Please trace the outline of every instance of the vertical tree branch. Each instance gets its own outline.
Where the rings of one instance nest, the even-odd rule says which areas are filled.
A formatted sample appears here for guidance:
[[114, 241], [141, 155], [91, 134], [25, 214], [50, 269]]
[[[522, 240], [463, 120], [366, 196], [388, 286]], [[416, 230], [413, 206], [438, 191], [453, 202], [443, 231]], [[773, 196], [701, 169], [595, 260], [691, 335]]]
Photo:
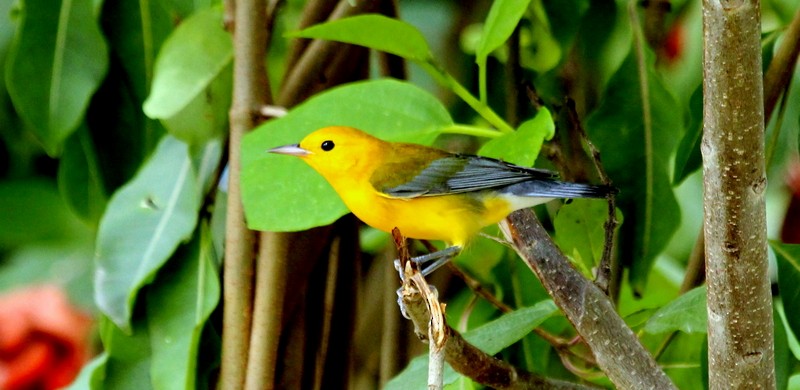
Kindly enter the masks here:
[[770, 289], [767, 271], [766, 219], [765, 212], [764, 113], [761, 62], [760, 29], [760, 5], [758, 0], [703, 0], [704, 51], [704, 132], [701, 146], [704, 170], [704, 224], [708, 302], [709, 388], [716, 389], [774, 388], [773, 326]]
[[245, 222], [240, 189], [240, 145], [244, 134], [256, 125], [258, 108], [268, 103], [270, 98], [264, 62], [266, 44], [265, 14], [266, 0], [238, 0], [234, 6], [228, 4], [225, 9], [234, 11], [233, 36], [234, 53], [233, 100], [230, 113], [229, 174], [225, 253], [224, 257], [222, 358], [220, 383], [223, 389], [239, 389], [243, 387], [246, 370], [252, 313], [254, 254], [256, 234], [248, 229]]

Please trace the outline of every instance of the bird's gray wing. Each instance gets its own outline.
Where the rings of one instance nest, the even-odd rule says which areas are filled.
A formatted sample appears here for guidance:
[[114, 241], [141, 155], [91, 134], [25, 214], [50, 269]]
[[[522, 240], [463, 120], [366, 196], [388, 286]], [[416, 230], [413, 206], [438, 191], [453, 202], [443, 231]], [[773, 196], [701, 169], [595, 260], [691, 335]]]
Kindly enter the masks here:
[[458, 193], [465, 193], [507, 186], [513, 184], [537, 179], [544, 180], [554, 180], [558, 175], [550, 171], [532, 168], [526, 168], [489, 158], [476, 156], [455, 154], [436, 159], [426, 167], [418, 172], [412, 179], [398, 185], [377, 189], [388, 196], [400, 198], [411, 198], [423, 196], [434, 196]]

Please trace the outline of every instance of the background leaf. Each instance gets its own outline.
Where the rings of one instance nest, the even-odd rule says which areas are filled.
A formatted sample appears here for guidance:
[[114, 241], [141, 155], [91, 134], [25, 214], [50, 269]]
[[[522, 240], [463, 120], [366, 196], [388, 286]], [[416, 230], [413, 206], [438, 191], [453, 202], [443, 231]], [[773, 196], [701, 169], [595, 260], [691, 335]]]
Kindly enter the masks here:
[[176, 137], [191, 144], [199, 144], [224, 133], [227, 123], [227, 117], [231, 99], [233, 50], [231, 36], [223, 28], [221, 8], [216, 7], [197, 12], [181, 24], [165, 41], [157, 57], [151, 93], [144, 103], [143, 109], [147, 116], [154, 119], [161, 119], [168, 131]]
[[[584, 199], [574, 199], [569, 203], [561, 206], [553, 222], [555, 230], [555, 241], [565, 254], [570, 255], [577, 252], [579, 259], [572, 259], [581, 261], [585, 269], [589, 270], [598, 265], [602, 254], [605, 237], [605, 231], [604, 227], [608, 214], [608, 208], [607, 203], [603, 201]], [[623, 222], [623, 217], [617, 208], [616, 217], [620, 227]], [[590, 273], [587, 277], [592, 277]]]
[[152, 362], [151, 373], [154, 386], [159, 389], [193, 389], [197, 387], [195, 383], [200, 335], [206, 320], [218, 303], [220, 290], [213, 249], [207, 229], [204, 225], [193, 241], [177, 252], [158, 276], [154, 284], [147, 292], [147, 310], [148, 326], [152, 351]]
[[30, 179], [0, 181], [0, 218], [3, 222], [0, 226], [0, 248], [7, 249], [37, 241], [48, 241], [70, 239], [80, 236], [88, 230], [69, 211], [60, 197], [54, 184], [42, 178], [28, 178]]
[[108, 355], [106, 352], [102, 352], [85, 365], [83, 367], [79, 375], [71, 385], [66, 390], [76, 390], [101, 389], [103, 380], [105, 376], [105, 369], [108, 359]]
[[515, 132], [504, 134], [501, 136], [490, 140], [483, 145], [479, 151], [478, 154], [503, 160], [515, 164], [523, 166], [533, 166], [544, 141], [552, 139], [555, 132], [555, 125], [550, 112], [547, 108], [542, 107], [534, 118], [528, 120], [522, 123]]
[[[645, 287], [647, 276], [657, 255], [664, 249], [679, 225], [680, 213], [667, 172], [667, 162], [675, 144], [676, 134], [682, 134], [683, 122], [681, 112], [675, 110], [676, 102], [652, 67], [652, 56], [648, 55], [646, 69], [650, 100], [642, 102], [638, 68], [635, 51], [631, 49], [627, 58], [611, 79], [601, 105], [587, 118], [586, 125], [590, 137], [601, 151], [604, 165], [614, 184], [622, 189], [617, 198], [617, 204], [627, 221], [620, 229], [620, 257], [630, 262], [631, 272], [629, 276], [635, 293], [640, 294]], [[646, 151], [643, 116], [643, 104], [649, 104], [652, 118], [652, 155]], [[645, 170], [648, 165], [652, 167], [652, 173]]]
[[[533, 306], [520, 309], [502, 316], [478, 328], [464, 333], [463, 337], [472, 344], [489, 355], [494, 355], [509, 346], [518, 341], [558, 311], [554, 303], [550, 300], [545, 300]], [[406, 368], [386, 385], [385, 390], [404, 389], [427, 389], [428, 354], [413, 359]], [[455, 382], [461, 376], [446, 363], [444, 375], [444, 385]]]
[[681, 182], [688, 176], [702, 167], [702, 159], [700, 147], [702, 136], [703, 125], [702, 116], [703, 105], [702, 86], [701, 84], [691, 96], [689, 104], [689, 110], [690, 120], [685, 133], [678, 147], [675, 159], [674, 176], [673, 183], [677, 184]]
[[476, 51], [476, 62], [481, 66], [485, 66], [487, 57], [506, 42], [523, 16], [531, 0], [498, 0], [493, 2], [488, 14]]
[[102, 173], [95, 147], [87, 128], [83, 126], [67, 139], [64, 145], [64, 151], [58, 167], [58, 184], [61, 195], [76, 215], [93, 226], [97, 225], [108, 201], [108, 196], [105, 189]]
[[187, 145], [169, 136], [165, 136], [153, 155], [133, 180], [124, 186], [113, 195], [99, 226], [96, 258], [97, 270], [95, 281], [96, 299], [101, 310], [122, 329], [129, 331], [134, 301], [139, 290], [143, 285], [150, 282], [155, 274], [180, 243], [190, 237], [197, 221], [197, 213], [200, 206], [200, 192]]
[[778, 283], [784, 308], [789, 326], [792, 331], [795, 335], [800, 335], [800, 316], [796, 315], [800, 312], [800, 244], [786, 244], [775, 242], [770, 242], [770, 246], [774, 251], [777, 257], [778, 273]]
[[102, 381], [101, 389], [138, 390], [145, 390], [153, 388], [149, 372], [151, 364], [151, 358], [150, 339], [144, 318], [132, 322], [130, 333], [124, 333], [107, 318], [102, 317], [100, 324], [100, 335], [108, 357], [105, 363], [105, 375]]
[[84, 113], [90, 97], [98, 87], [107, 70], [108, 62], [108, 50], [94, 15], [91, 0], [24, 0], [20, 26], [10, 55], [6, 78], [9, 93], [20, 116], [28, 123], [49, 154], [55, 155], [60, 152], [62, 142], [76, 128]]
[[366, 14], [340, 19], [316, 25], [297, 32], [286, 34], [290, 37], [314, 38], [354, 44], [397, 55], [416, 62], [426, 62], [432, 59], [429, 47], [423, 35], [413, 26], [399, 20], [376, 14]]
[[675, 331], [681, 331], [685, 333], [706, 333], [707, 329], [706, 286], [700, 286], [680, 296], [668, 304], [657, 311], [648, 321], [644, 328], [645, 331], [652, 334], [657, 334]]
[[242, 196], [248, 223], [251, 229], [277, 231], [296, 231], [329, 224], [348, 212], [341, 200], [323, 178], [297, 158], [270, 154], [265, 150], [282, 145], [298, 143], [306, 134], [323, 127], [334, 125], [352, 126], [384, 139], [394, 141], [412, 141], [429, 145], [442, 128], [453, 123], [446, 110], [436, 98], [411, 84], [390, 79], [381, 80], [355, 83], [329, 90], [310, 99], [293, 109], [285, 117], [268, 122], [244, 137], [242, 148]]

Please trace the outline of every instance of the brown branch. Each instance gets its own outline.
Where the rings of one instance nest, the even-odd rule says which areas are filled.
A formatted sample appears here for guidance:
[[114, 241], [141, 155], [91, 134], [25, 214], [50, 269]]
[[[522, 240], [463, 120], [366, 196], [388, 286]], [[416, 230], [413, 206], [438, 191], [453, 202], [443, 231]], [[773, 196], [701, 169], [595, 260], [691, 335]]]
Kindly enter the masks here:
[[[764, 121], [765, 125], [769, 123], [774, 112], [775, 106], [781, 94], [788, 90], [790, 79], [800, 53], [800, 10], [798, 10], [785, 34], [785, 38], [775, 55], [764, 77]], [[703, 283], [705, 269], [704, 234], [701, 228], [687, 266], [687, 272], [681, 287], [681, 292], [685, 292]], [[773, 137], [777, 138], [777, 133], [781, 128], [777, 125]]]
[[[440, 329], [445, 333], [439, 336], [444, 340], [445, 361], [456, 371], [486, 386], [498, 389], [588, 389], [592, 387], [541, 377], [513, 366], [506, 362], [489, 355], [467, 342], [460, 334], [449, 326], [442, 316]], [[400, 234], [399, 230], [395, 228], [393, 233], [404, 275], [400, 296], [406, 312], [414, 324], [417, 336], [424, 341], [429, 342], [429, 328], [432, 318], [429, 307], [441, 307], [434, 294], [422, 292], [431, 290], [424, 278], [410, 258], [405, 240]]]
[[704, 184], [704, 226], [708, 299], [708, 321], [709, 387], [734, 389], [775, 388], [773, 329], [770, 285], [767, 273], [767, 254], [765, 200], [766, 179], [764, 157], [764, 100], [762, 84], [760, 33], [760, 5], [758, 0], [731, 1], [703, 0], [704, 51], [704, 123], [702, 145]]
[[234, 7], [231, 1], [226, 6], [226, 10], [234, 12], [233, 35], [234, 54], [233, 99], [230, 115], [229, 162], [229, 175], [224, 264], [223, 291], [223, 320], [221, 370], [220, 379], [221, 387], [227, 389], [240, 389], [244, 386], [248, 357], [248, 344], [250, 340], [253, 302], [253, 281], [256, 234], [247, 228], [241, 201], [240, 178], [240, 144], [245, 133], [257, 125], [255, 108], [270, 103], [270, 95], [264, 62], [268, 32], [264, 28], [266, 4], [265, 0], [238, 0]]
[[501, 223], [501, 228], [508, 239], [514, 243], [517, 251], [532, 271], [536, 273], [545, 288], [590, 348], [598, 365], [619, 389], [642, 389], [646, 388], [669, 389], [676, 388], [614, 309], [613, 303], [596, 285], [588, 280], [572, 267], [569, 261], [560, 251], [536, 218], [531, 210], [521, 210], [513, 213]]

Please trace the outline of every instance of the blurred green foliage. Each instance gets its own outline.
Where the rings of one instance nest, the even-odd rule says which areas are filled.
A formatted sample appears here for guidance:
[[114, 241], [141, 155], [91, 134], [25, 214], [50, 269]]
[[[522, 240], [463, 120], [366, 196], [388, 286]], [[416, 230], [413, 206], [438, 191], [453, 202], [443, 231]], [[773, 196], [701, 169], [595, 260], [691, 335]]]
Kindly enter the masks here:
[[[224, 238], [225, 194], [218, 185], [225, 163], [223, 148], [231, 99], [232, 41], [221, 25], [223, 9], [218, 1], [176, 0], [159, 1], [0, 0], [0, 293], [28, 284], [55, 283], [65, 288], [72, 300], [98, 318], [101, 352], [72, 388], [207, 388], [217, 360], [198, 362], [198, 356], [219, 356], [219, 321], [213, 319], [220, 297], [218, 270]], [[353, 43], [397, 54], [411, 61], [409, 81], [375, 78], [324, 92], [250, 133], [243, 143], [243, 199], [251, 228], [293, 231], [329, 224], [348, 212], [326, 183], [301, 162], [265, 154], [267, 148], [296, 142], [313, 129], [331, 124], [354, 126], [386, 139], [449, 146], [466, 139], [467, 149], [522, 164], [554, 168], [540, 152], [544, 145], [565, 145], [561, 123], [570, 97], [619, 194], [617, 201], [619, 226], [616, 255], [624, 266], [617, 308], [680, 388], [703, 388], [705, 367], [703, 289], [678, 295], [686, 261], [696, 238], [702, 211], [699, 138], [702, 127], [701, 15], [699, 2], [674, 1], [662, 27], [675, 46], [668, 56], [664, 46], [643, 47], [640, 59], [626, 0], [550, 0], [454, 2], [402, 1], [399, 20], [371, 15], [296, 30], [305, 1], [287, 1], [276, 21], [268, 58], [270, 83], [276, 90], [285, 71], [289, 37], [317, 37]], [[468, 335], [505, 325], [504, 340], [488, 349], [511, 362], [542, 375], [576, 381], [579, 376], [565, 368], [554, 346], [528, 331], [536, 326], [563, 339], [575, 336], [567, 320], [553, 309], [542, 286], [510, 249], [478, 237], [455, 262], [516, 312], [507, 315], [483, 301], [473, 305], [474, 294], [466, 288], [451, 295], [446, 316]], [[796, 245], [773, 243], [781, 298], [776, 308], [776, 362], [778, 382], [800, 390], [800, 347], [795, 336], [800, 332], [800, 254]], [[563, 250], [589, 278], [594, 274], [602, 244], [606, 203], [576, 201], [569, 205], [551, 204], [537, 210]], [[781, 121], [770, 120], [766, 137], [776, 139], [769, 168], [768, 213], [771, 237], [777, 236], [788, 195], [782, 183], [786, 163], [797, 155], [800, 108], [800, 81], [793, 76]], [[517, 123], [512, 123], [507, 112], [514, 104], [507, 71], [512, 26], [519, 33], [521, 74], [545, 105], [539, 110], [525, 98]], [[764, 67], [798, 8], [794, 0], [763, 0]], [[375, 255], [386, 247], [386, 235], [365, 230], [364, 250]], [[590, 373], [585, 379], [607, 387], [607, 380]], [[642, 100], [642, 82], [649, 90], [649, 99]], [[641, 114], [646, 106], [652, 115], [648, 123]], [[493, 226], [486, 234], [500, 235]], [[401, 375], [395, 383], [408, 384]]]

